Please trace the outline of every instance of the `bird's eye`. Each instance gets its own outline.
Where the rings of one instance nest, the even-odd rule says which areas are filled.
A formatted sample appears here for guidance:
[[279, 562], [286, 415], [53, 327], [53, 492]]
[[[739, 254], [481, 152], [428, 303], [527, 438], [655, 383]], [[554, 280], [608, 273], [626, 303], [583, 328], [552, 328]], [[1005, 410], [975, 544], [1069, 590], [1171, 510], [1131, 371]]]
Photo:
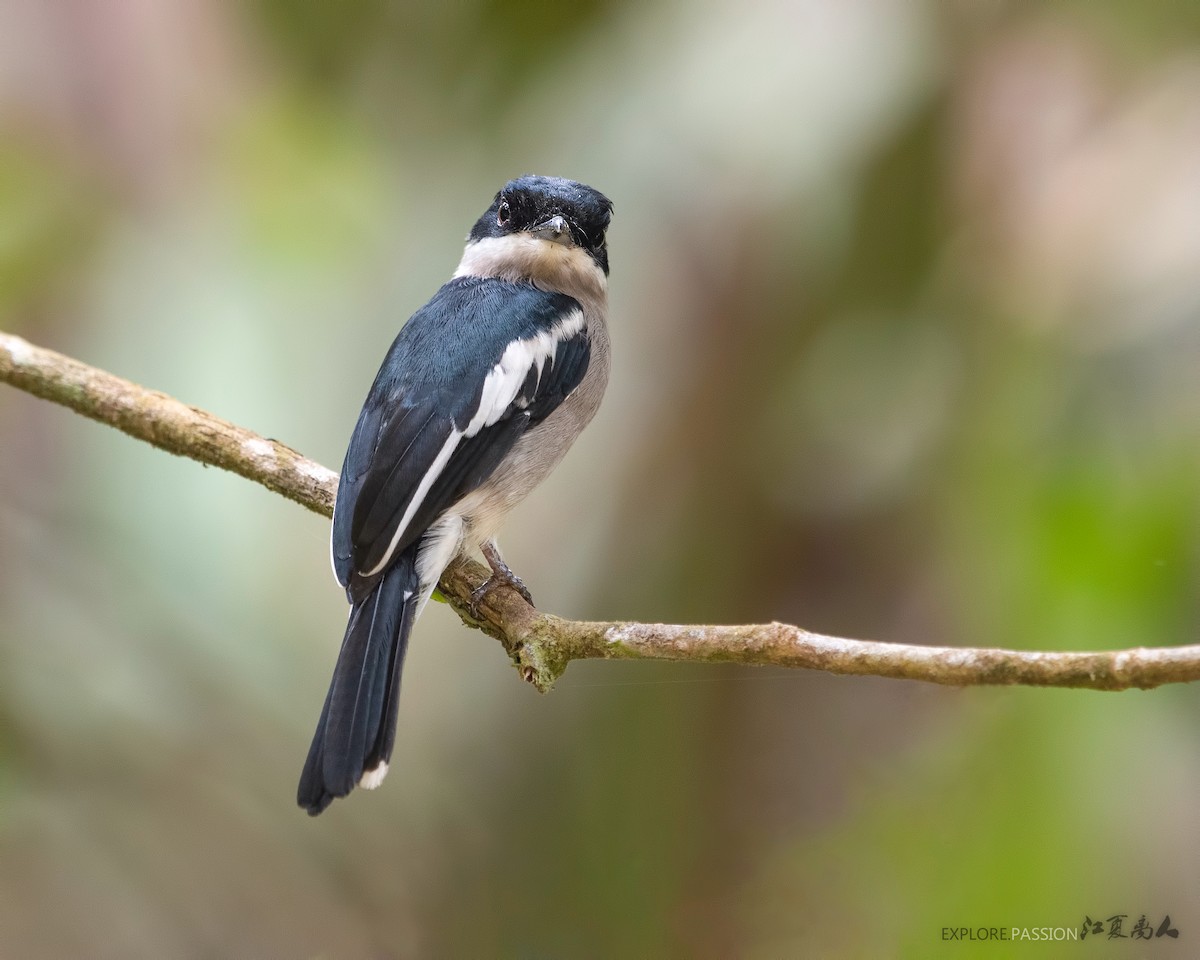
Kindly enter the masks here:
[[511, 211], [508, 203], [506, 201], [499, 204], [497, 215], [497, 224], [502, 227], [507, 225], [511, 218]]

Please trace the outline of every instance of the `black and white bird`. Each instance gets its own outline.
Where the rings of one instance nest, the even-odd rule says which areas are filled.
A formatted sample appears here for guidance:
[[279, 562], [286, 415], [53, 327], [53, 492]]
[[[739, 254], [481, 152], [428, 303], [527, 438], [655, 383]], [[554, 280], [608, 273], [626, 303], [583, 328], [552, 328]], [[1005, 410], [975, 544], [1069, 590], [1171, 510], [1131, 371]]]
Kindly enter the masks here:
[[339, 657], [298, 788], [298, 804], [314, 816], [358, 785], [372, 789], [384, 781], [395, 739], [400, 678], [410, 633], [445, 567], [460, 553], [479, 547], [493, 572], [474, 600], [501, 583], [529, 594], [500, 557], [494, 539], [505, 515], [551, 472], [596, 412], [608, 381], [610, 358], [607, 324], [607, 231], [613, 210], [609, 199], [590, 187], [564, 179], [525, 175], [506, 184], [470, 232], [462, 259], [452, 278], [403, 327], [386, 356], [360, 414], [344, 460], [332, 524], [332, 561], [352, 606]]

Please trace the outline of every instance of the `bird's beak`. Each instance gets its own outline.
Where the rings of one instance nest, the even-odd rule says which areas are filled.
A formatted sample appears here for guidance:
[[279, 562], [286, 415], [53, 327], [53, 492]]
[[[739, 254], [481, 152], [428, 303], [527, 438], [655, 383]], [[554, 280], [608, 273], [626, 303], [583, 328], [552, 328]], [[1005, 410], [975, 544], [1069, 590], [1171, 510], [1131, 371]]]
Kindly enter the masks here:
[[572, 245], [573, 239], [567, 222], [562, 215], [555, 215], [531, 228], [530, 232], [536, 237], [565, 245]]

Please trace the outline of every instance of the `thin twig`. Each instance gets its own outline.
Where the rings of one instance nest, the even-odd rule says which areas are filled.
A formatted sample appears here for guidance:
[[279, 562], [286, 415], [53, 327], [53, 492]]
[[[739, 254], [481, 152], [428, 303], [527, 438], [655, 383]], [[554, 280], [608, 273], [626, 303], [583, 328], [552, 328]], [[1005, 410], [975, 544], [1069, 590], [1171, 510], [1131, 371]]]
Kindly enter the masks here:
[[[470, 593], [486, 579], [486, 569], [472, 560], [458, 560], [443, 575], [439, 590], [467, 624], [500, 640], [525, 679], [545, 692], [574, 659], [643, 659], [771, 665], [824, 670], [832, 673], [918, 680], [949, 685], [1021, 685], [1123, 690], [1200, 680], [1200, 645], [1099, 652], [1043, 652], [922, 646], [836, 638], [777, 623], [737, 626], [571, 621], [538, 612], [513, 591], [496, 589], [483, 600], [477, 620], [470, 612]], [[0, 379], [41, 398], [56, 402], [169, 452], [230, 470], [325, 516], [331, 516], [338, 475], [288, 448], [184, 403], [0, 331]]]

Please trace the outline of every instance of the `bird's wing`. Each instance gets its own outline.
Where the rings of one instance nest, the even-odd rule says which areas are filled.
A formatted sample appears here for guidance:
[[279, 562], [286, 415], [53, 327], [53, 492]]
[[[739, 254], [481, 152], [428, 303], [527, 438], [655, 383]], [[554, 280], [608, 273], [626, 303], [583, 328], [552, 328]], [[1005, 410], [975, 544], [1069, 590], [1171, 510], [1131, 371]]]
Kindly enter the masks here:
[[360, 415], [346, 455], [335, 510], [332, 541], [334, 568], [340, 583], [353, 595], [373, 584], [401, 552], [419, 538], [442, 511], [485, 481], [523, 433], [549, 415], [580, 383], [591, 355], [583, 313], [577, 301], [523, 284], [466, 278], [450, 282], [406, 324], [389, 352]]

